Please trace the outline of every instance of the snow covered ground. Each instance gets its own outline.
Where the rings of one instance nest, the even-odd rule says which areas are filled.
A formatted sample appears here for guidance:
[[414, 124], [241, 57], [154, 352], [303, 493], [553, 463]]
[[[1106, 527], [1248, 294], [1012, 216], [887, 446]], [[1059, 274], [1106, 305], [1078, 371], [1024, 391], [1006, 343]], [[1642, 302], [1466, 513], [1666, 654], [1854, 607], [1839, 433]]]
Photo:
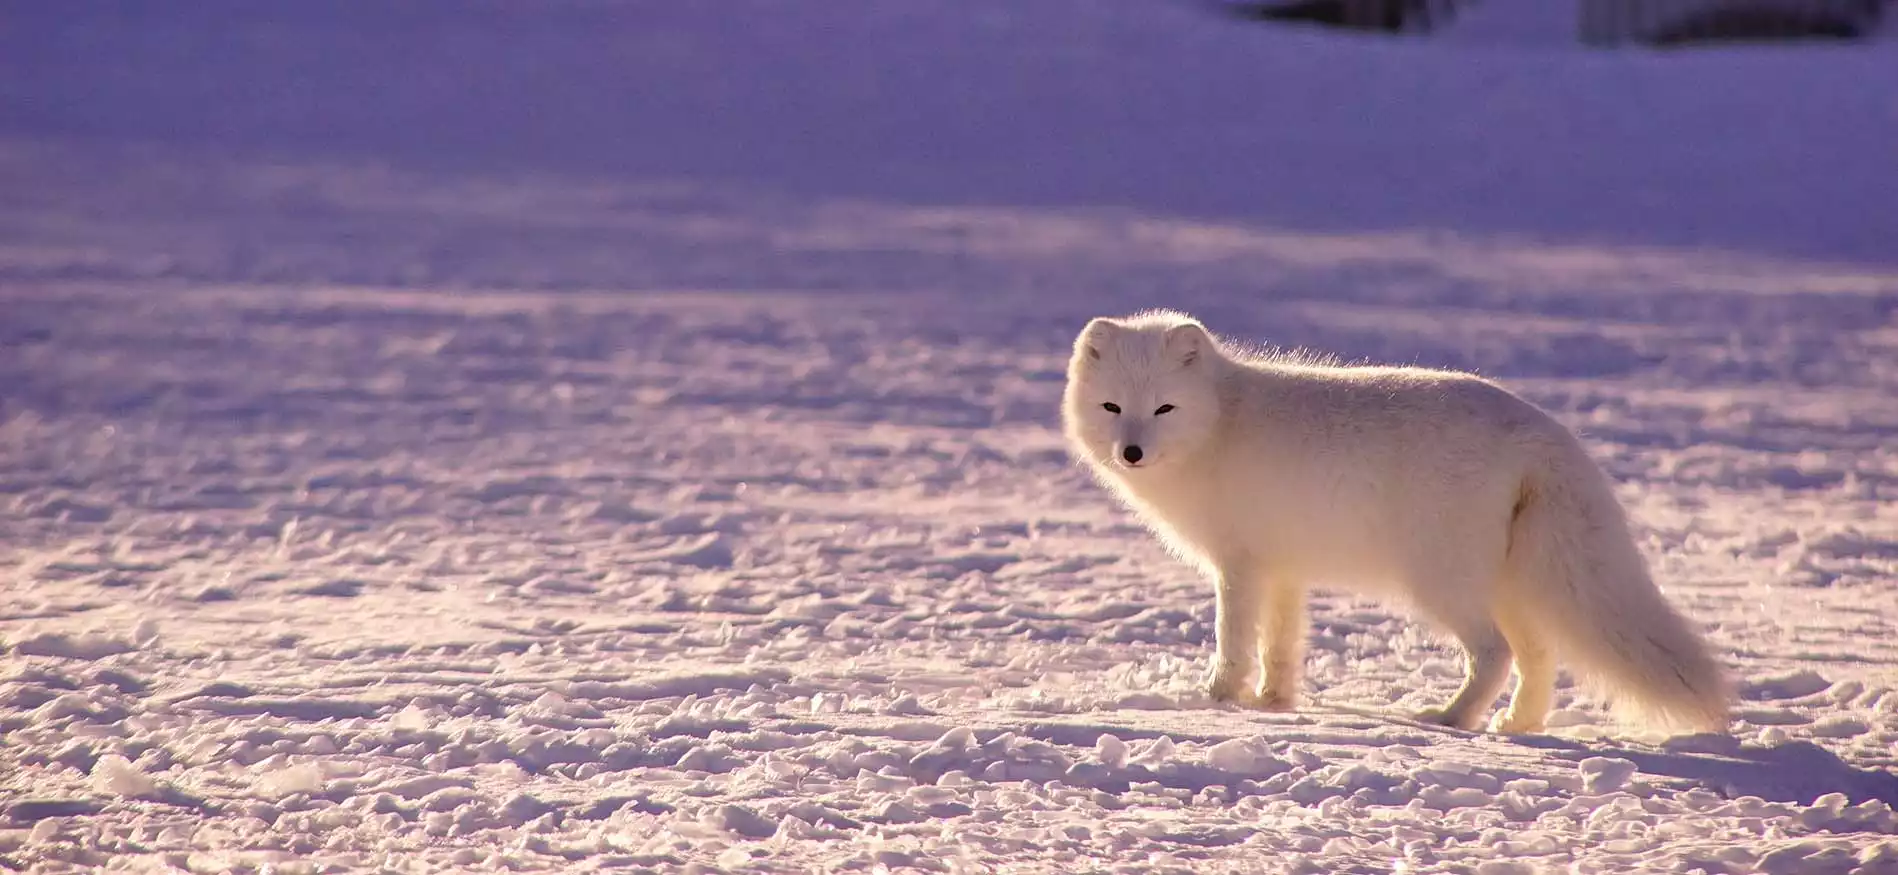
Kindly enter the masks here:
[[[1455, 47], [1278, 33], [1134, 2], [839, 3], [823, 16], [804, 3], [699, 4], [412, 5], [358, 29], [313, 12], [246, 18], [240, 3], [155, 18], [135, 4], [9, 11], [0, 156], [0, 867], [116, 871], [1763, 872], [1898, 873], [1898, 189], [1889, 48], [1648, 55]], [[1085, 318], [1147, 306], [1189, 308], [1225, 334], [1367, 358], [1474, 368], [1505, 379], [1579, 429], [1620, 484], [1660, 578], [1742, 681], [1730, 737], [1653, 738], [1565, 688], [1549, 735], [1509, 738], [1423, 727], [1404, 716], [1446, 698], [1461, 676], [1457, 655], [1390, 604], [1316, 598], [1305, 709], [1270, 715], [1212, 705], [1196, 688], [1210, 644], [1210, 595], [1069, 462], [1053, 426], [1066, 345]]]

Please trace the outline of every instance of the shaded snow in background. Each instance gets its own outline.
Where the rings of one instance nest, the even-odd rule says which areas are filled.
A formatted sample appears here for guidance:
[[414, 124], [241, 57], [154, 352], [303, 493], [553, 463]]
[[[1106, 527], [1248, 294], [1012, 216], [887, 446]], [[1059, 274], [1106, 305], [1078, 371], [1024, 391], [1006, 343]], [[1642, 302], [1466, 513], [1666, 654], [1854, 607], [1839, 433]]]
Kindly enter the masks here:
[[387, 161], [411, 167], [496, 173], [560, 171], [585, 178], [725, 180], [805, 198], [849, 196], [966, 204], [1116, 207], [1325, 230], [1515, 232], [1543, 239], [1702, 246], [1890, 263], [1898, 233], [1898, 183], [1888, 152], [1898, 135], [1888, 44], [1660, 53], [1355, 37], [1231, 22], [1196, 4], [1119, 0], [971, 0], [950, 4], [837, 0], [822, 6], [761, 0], [713, 4], [638, 2], [495, 4], [424, 0], [395, 7], [281, 6], [212, 1], [181, 9], [134, 5], [16, 5], [0, 35], [2, 134], [84, 141], [139, 141], [251, 156]]

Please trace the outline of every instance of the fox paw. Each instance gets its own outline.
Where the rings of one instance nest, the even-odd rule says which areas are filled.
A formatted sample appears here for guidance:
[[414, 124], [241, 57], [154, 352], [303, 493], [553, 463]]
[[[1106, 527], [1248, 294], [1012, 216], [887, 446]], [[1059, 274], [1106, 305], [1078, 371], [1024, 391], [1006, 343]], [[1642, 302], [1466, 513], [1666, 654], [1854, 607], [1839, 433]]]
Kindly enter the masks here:
[[1206, 683], [1206, 695], [1215, 702], [1227, 702], [1245, 705], [1253, 704], [1258, 698], [1257, 692], [1241, 682], [1230, 678], [1214, 677]]
[[1293, 709], [1296, 703], [1295, 694], [1269, 690], [1262, 690], [1239, 683], [1222, 684], [1215, 682], [1208, 685], [1207, 694], [1213, 701], [1238, 705], [1244, 707], [1268, 711], [1288, 711]]
[[1543, 719], [1510, 713], [1502, 713], [1492, 719], [1489, 728], [1492, 733], [1513, 735], [1522, 734], [1540, 734], [1547, 728]]
[[1297, 695], [1292, 692], [1268, 690], [1259, 692], [1255, 707], [1267, 711], [1291, 711], [1295, 709], [1297, 702]]
[[1464, 715], [1455, 714], [1446, 708], [1430, 708], [1417, 713], [1415, 719], [1421, 723], [1463, 730], [1474, 730], [1476, 721]]

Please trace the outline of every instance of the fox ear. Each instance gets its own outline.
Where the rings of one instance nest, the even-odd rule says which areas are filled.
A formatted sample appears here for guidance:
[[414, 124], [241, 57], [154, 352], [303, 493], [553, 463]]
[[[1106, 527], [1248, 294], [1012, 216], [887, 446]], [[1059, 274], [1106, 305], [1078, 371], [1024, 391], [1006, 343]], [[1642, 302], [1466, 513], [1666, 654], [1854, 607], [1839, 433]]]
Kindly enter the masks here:
[[1182, 366], [1192, 366], [1202, 359], [1205, 353], [1213, 348], [1213, 342], [1210, 336], [1200, 324], [1190, 322], [1170, 327], [1166, 332], [1164, 339], [1164, 346], [1170, 356]]
[[1106, 318], [1094, 318], [1088, 322], [1077, 339], [1074, 352], [1077, 357], [1084, 356], [1092, 362], [1101, 358], [1100, 346], [1120, 330], [1120, 326]]

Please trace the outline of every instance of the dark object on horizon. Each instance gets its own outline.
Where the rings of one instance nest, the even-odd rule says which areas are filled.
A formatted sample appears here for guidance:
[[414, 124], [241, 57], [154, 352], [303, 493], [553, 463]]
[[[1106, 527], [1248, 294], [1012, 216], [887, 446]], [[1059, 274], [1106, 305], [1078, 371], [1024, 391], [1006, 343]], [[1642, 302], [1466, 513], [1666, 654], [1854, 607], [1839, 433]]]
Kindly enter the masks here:
[[[1888, 8], [1897, 0], [1496, 0], [1500, 2], [1570, 2], [1579, 5], [1581, 42], [1596, 45], [1628, 44], [1667, 47], [1744, 42], [1815, 40], [1847, 41], [1867, 38], [1878, 29]], [[1389, 33], [1426, 33], [1447, 27], [1458, 9], [1478, 0], [1214, 0], [1220, 12], [1248, 20], [1313, 25], [1359, 31]]]
[[1313, 24], [1354, 30], [1393, 33], [1410, 32], [1426, 32], [1442, 26], [1452, 17], [1456, 7], [1468, 0], [1280, 0], [1280, 2], [1244, 2], [1219, 4], [1226, 13], [1253, 20]]
[[1664, 47], [1745, 42], [1768, 42], [1809, 40], [1854, 40], [1867, 38], [1877, 29], [1889, 0], [1583, 0], [1583, 40], [1593, 44], [1632, 43]]

